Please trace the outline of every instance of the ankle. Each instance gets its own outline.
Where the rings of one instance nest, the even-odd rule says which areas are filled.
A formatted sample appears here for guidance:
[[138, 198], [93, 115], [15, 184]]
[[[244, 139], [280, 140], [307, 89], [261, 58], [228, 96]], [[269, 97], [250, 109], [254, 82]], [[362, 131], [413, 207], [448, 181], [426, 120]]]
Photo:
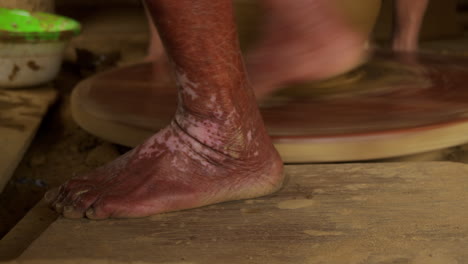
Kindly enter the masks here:
[[265, 147], [261, 148], [258, 146], [266, 146], [270, 145], [273, 148], [271, 141], [265, 130], [261, 127], [263, 123], [261, 119], [255, 120], [251, 117], [242, 119], [236, 111], [218, 117], [211, 115], [196, 115], [185, 113], [176, 115], [173, 121], [173, 126], [180, 130], [189, 137], [203, 145], [234, 159], [242, 159], [248, 157], [256, 157], [260, 155], [262, 151], [266, 151]]

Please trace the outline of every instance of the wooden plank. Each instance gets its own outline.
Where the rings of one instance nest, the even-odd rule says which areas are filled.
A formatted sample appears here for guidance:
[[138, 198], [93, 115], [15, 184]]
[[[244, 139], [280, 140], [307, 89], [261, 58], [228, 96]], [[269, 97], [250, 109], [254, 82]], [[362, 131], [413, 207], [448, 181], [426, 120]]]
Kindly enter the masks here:
[[36, 239], [38, 238], [43, 231], [47, 229], [47, 227], [57, 219], [58, 214], [48, 208], [48, 207], [44, 200], [41, 200], [34, 208], [30, 210], [12, 230], [0, 240], [0, 261], [5, 261], [15, 259], [22, 254], [27, 247]]
[[287, 166], [286, 171], [289, 178], [284, 188], [275, 194], [252, 200], [231, 202], [197, 209], [158, 215], [142, 219], [96, 221], [59, 219], [35, 241], [15, 263], [221, 263], [349, 263], [414, 263], [419, 264], [438, 263], [451, 264], [468, 262], [468, 166], [449, 162], [403, 163]]
[[36, 131], [40, 124], [44, 115], [51, 104], [55, 101], [57, 93], [51, 86], [46, 86], [38, 88], [9, 90], [0, 89], [0, 147], [1, 151], [0, 160], [0, 192], [1, 192], [13, 173], [24, 154], [34, 136]]

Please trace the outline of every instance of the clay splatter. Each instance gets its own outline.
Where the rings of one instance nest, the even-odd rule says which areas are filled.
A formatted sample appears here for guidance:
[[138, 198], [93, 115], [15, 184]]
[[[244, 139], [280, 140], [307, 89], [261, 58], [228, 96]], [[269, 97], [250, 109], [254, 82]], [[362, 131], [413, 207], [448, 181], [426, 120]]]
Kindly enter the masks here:
[[295, 200], [289, 200], [278, 203], [277, 207], [280, 209], [299, 209], [308, 207], [312, 206], [317, 205], [317, 202], [313, 200], [303, 199], [299, 199]]
[[9, 80], [12, 81], [16, 78], [17, 75], [20, 70], [20, 67], [15, 64], [12, 70], [12, 71], [8, 77]]
[[29, 61], [28, 60], [27, 65], [31, 70], [36, 71], [40, 70], [42, 68], [34, 61]]

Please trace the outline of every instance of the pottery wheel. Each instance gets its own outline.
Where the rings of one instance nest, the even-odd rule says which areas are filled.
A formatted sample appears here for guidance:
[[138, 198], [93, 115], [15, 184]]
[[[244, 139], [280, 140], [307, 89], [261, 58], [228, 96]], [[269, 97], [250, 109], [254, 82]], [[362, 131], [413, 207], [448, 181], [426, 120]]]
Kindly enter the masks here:
[[[457, 145], [468, 142], [468, 59], [431, 54], [420, 55], [417, 59], [406, 59], [390, 53], [380, 52], [374, 55], [367, 64], [345, 75], [321, 82], [293, 85], [280, 91], [263, 101], [260, 106], [268, 130], [285, 162], [324, 162], [378, 159], [419, 153]], [[135, 146], [170, 122], [176, 107], [176, 88], [169, 72], [153, 63], [142, 63], [99, 74], [82, 82], [75, 88], [72, 98], [72, 110], [74, 118], [87, 131], [112, 142], [128, 146]]]

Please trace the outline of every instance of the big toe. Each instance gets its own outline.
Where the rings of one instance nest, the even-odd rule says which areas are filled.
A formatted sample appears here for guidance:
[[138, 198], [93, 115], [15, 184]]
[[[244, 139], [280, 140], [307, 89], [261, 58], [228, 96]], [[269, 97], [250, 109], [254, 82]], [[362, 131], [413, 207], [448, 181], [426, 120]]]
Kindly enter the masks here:
[[73, 199], [68, 200], [63, 209], [63, 216], [67, 218], [81, 218], [85, 217], [86, 212], [94, 202], [98, 199], [99, 195], [97, 191], [86, 189], [78, 190], [74, 190], [72, 195]]
[[87, 218], [94, 220], [102, 220], [106, 219], [111, 218], [112, 215], [114, 210], [111, 204], [103, 202], [98, 202], [89, 208], [85, 213]]

